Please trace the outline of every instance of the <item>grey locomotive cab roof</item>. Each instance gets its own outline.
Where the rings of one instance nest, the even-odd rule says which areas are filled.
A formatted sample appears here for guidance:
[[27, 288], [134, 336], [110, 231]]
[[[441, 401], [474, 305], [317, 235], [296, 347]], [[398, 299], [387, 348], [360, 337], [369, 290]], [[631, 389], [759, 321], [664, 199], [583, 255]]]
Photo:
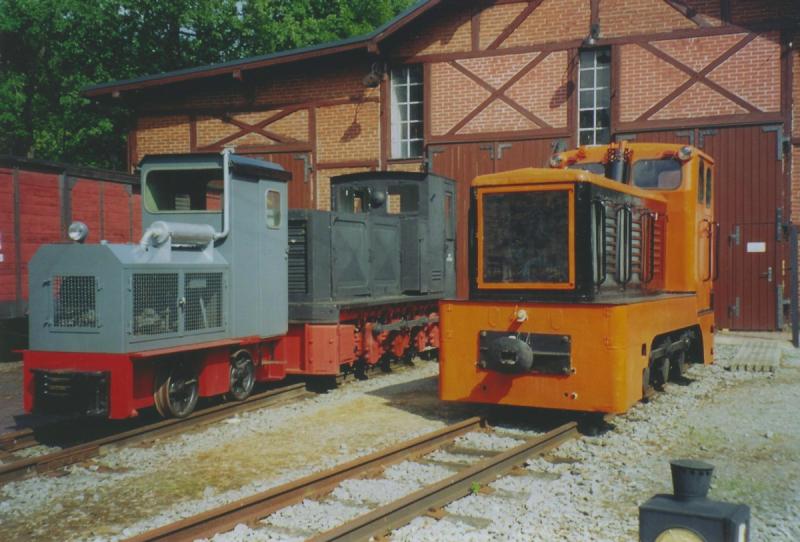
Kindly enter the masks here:
[[[287, 182], [291, 181], [291, 174], [278, 164], [263, 160], [232, 154], [229, 157], [231, 172], [244, 177], [263, 178]], [[139, 168], [166, 166], [176, 167], [187, 166], [191, 168], [200, 168], [214, 165], [222, 169], [223, 161], [223, 155], [219, 153], [198, 153], [193, 155], [179, 154], [147, 155], [141, 160]]]

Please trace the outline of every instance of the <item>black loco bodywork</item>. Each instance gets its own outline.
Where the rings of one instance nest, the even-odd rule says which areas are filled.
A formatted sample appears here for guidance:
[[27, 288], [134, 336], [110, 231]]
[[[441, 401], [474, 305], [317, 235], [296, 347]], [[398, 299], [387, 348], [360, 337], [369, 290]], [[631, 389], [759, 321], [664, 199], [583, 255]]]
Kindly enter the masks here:
[[289, 216], [289, 317], [292, 322], [340, 322], [343, 311], [415, 302], [435, 301], [455, 295], [455, 235], [456, 231], [455, 186], [454, 181], [430, 174], [399, 172], [370, 172], [334, 177], [331, 182], [331, 211], [291, 210]]

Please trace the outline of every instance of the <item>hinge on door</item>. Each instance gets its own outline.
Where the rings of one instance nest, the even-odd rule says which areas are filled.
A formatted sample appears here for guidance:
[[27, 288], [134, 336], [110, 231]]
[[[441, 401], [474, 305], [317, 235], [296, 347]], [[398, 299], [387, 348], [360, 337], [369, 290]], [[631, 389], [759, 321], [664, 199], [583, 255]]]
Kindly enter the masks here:
[[489, 143], [491, 144], [481, 144], [479, 147], [480, 150], [488, 151], [489, 153], [489, 157], [491, 160], [495, 160], [495, 147], [493, 143]]
[[682, 130], [674, 132], [677, 137], [684, 137], [688, 138], [688, 144], [693, 147], [695, 143], [695, 134], [694, 130]]
[[551, 142], [551, 148], [553, 154], [557, 154], [566, 151], [568, 148], [568, 143], [566, 139], [560, 138], [561, 139], [556, 139]]
[[739, 318], [740, 314], [741, 302], [740, 296], [735, 298], [735, 302], [734, 304], [729, 306], [729, 312], [732, 318]]
[[703, 150], [705, 142], [705, 138], [708, 136], [713, 136], [718, 134], [718, 129], [702, 129], [698, 131], [697, 147]]
[[782, 207], [778, 207], [776, 210], [775, 227], [776, 225], [776, 241], [781, 242], [784, 237], [784, 231], [783, 216]]
[[432, 171], [433, 165], [433, 161], [436, 155], [440, 154], [444, 152], [444, 148], [440, 146], [428, 146], [427, 153], [424, 164], [425, 171], [428, 172]]
[[514, 145], [511, 143], [501, 143], [497, 145], [497, 158], [498, 160], [502, 160], [503, 156], [505, 150], [511, 149]]
[[762, 132], [766, 133], [771, 132], [776, 132], [776, 160], [780, 161], [784, 160], [784, 156], [791, 143], [791, 138], [784, 134], [783, 125], [775, 125], [773, 126], [768, 126], [762, 127]]
[[741, 226], [737, 225], [733, 227], [733, 234], [732, 232], [729, 236], [729, 242], [731, 242], [737, 246], [741, 245], [740, 244], [741, 238], [741, 232], [740, 227]]
[[309, 155], [305, 153], [295, 154], [294, 157], [295, 160], [303, 161], [304, 165], [304, 183], [308, 183], [310, 174], [313, 170], [313, 167], [311, 163]]

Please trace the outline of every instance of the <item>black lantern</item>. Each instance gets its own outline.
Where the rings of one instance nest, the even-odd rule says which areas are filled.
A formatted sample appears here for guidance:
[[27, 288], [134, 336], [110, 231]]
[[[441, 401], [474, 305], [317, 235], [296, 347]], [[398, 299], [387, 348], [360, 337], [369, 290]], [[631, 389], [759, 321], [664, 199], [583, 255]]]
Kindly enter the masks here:
[[678, 460], [670, 462], [672, 472], [674, 495], [657, 495], [639, 507], [639, 537], [642, 542], [748, 542], [749, 538], [750, 508], [745, 505], [711, 501], [707, 496], [714, 466], [704, 462], [692, 460]]

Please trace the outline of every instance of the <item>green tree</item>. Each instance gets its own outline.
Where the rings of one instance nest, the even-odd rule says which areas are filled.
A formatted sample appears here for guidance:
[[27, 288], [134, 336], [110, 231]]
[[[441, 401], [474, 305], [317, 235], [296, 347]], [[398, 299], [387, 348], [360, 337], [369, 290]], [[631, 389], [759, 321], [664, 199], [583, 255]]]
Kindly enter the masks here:
[[81, 90], [88, 85], [274, 52], [367, 33], [410, 5], [410, 0], [0, 0], [0, 152], [96, 166], [122, 168], [125, 162], [125, 138], [131, 126], [132, 113], [121, 106], [100, 105], [81, 96]]

